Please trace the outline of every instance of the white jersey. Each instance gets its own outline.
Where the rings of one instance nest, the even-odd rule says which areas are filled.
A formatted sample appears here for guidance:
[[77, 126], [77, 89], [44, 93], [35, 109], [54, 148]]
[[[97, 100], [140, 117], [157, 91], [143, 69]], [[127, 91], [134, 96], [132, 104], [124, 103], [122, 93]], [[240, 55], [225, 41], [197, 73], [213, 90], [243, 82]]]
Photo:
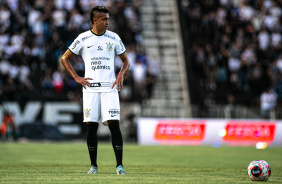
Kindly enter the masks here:
[[111, 88], [116, 79], [114, 67], [114, 63], [115, 55], [119, 55], [124, 54], [126, 50], [120, 38], [117, 34], [113, 32], [108, 30], [102, 35], [97, 35], [90, 30], [80, 34], [73, 42], [69, 47], [69, 49], [73, 54], [77, 55], [81, 54], [84, 61], [85, 67], [85, 78], [91, 78], [94, 80], [89, 80], [91, 87], [86, 86], [86, 89], [83, 88], [83, 92], [104, 92], [117, 91], [116, 86], [112, 89]]

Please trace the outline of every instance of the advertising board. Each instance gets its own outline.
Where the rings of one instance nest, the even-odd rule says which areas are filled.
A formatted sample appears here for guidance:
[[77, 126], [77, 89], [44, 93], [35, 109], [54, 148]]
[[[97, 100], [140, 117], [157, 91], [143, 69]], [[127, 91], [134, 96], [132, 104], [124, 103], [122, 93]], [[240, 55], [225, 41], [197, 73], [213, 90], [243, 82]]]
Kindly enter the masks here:
[[264, 143], [268, 145], [282, 146], [282, 121], [249, 120], [235, 120], [213, 119], [168, 119], [146, 118], [140, 118], [138, 122], [138, 143], [141, 145], [215, 145], [235, 145], [244, 146], [255, 145], [258, 143]]

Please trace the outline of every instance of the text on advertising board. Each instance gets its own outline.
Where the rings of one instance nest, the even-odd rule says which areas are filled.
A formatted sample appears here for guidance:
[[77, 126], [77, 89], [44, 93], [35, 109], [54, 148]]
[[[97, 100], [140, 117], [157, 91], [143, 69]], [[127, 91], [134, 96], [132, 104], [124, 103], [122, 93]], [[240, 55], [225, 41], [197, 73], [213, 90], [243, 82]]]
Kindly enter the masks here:
[[247, 122], [242, 122], [230, 121], [232, 122], [227, 122], [225, 129], [226, 129], [226, 136], [222, 137], [223, 141], [229, 143], [243, 142], [248, 143], [252, 143], [259, 142], [261, 141], [270, 143], [274, 140], [275, 134], [276, 124], [271, 122], [261, 122], [257, 123], [253, 122], [252, 123], [245, 121]]
[[201, 141], [204, 139], [205, 131], [205, 121], [159, 121], [159, 122], [156, 127], [154, 138], [159, 141]]

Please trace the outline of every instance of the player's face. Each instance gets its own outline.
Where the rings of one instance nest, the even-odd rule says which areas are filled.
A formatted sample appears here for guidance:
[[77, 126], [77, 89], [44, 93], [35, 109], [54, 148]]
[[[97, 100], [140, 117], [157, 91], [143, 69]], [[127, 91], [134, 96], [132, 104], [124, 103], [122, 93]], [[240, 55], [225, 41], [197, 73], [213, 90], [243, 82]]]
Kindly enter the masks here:
[[94, 18], [95, 23], [97, 28], [102, 31], [104, 31], [108, 29], [109, 23], [109, 15], [108, 13], [104, 13], [102, 12], [98, 14], [98, 18]]

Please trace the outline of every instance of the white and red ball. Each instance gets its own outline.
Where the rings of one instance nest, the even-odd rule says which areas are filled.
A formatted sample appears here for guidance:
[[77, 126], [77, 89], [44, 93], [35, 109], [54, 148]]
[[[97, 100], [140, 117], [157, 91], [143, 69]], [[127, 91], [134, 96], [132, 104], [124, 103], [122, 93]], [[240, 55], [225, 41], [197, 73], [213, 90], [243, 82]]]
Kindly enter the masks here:
[[262, 160], [255, 160], [250, 163], [247, 170], [248, 172], [248, 176], [251, 180], [256, 181], [267, 181], [271, 174], [271, 169], [269, 165], [266, 161]]

